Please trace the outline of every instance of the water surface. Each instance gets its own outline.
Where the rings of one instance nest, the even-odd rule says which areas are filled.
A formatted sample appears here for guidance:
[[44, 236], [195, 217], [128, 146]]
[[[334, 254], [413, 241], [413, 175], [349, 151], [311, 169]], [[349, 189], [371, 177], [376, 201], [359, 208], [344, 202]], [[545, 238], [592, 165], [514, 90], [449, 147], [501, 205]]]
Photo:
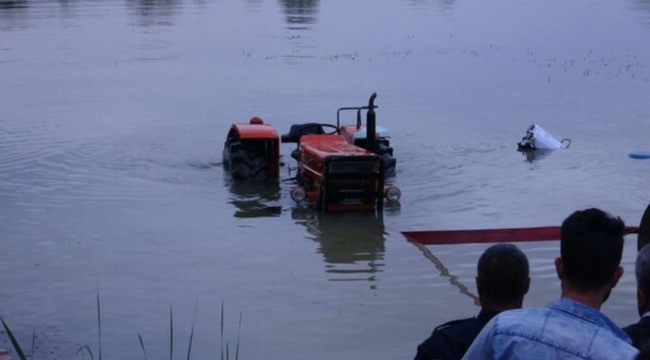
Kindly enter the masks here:
[[[177, 356], [184, 356], [195, 312], [194, 358], [214, 358], [220, 351], [220, 305], [225, 304], [226, 339], [232, 353], [241, 313], [241, 359], [300, 357], [304, 359], [408, 358], [436, 324], [476, 313], [474, 278], [476, 260], [487, 245], [414, 246], [404, 240], [399, 231], [544, 226], [557, 225], [574, 210], [594, 206], [619, 214], [629, 225], [636, 225], [649, 202], [647, 181], [650, 162], [628, 159], [628, 152], [649, 149], [650, 50], [645, 45], [650, 32], [649, 1], [503, 1], [498, 3], [431, 0], [279, 1], [47, 1], [0, 1], [0, 313], [26, 344], [35, 329], [41, 358], [70, 358], [81, 343], [97, 348], [97, 295], [101, 299], [103, 352], [106, 358], [141, 359], [137, 334], [143, 335], [149, 357], [168, 356], [169, 314], [173, 311]], [[394, 181], [403, 191], [400, 206], [387, 209], [382, 222], [369, 215], [325, 216], [295, 207], [289, 197], [290, 181], [261, 186], [233, 183], [220, 165], [221, 148], [230, 124], [258, 116], [285, 133], [294, 122], [334, 122], [338, 107], [363, 105], [377, 91], [377, 120], [391, 131], [399, 168]], [[533, 284], [525, 306], [542, 306], [560, 294], [552, 260], [559, 254], [557, 241], [519, 244], [531, 260]], [[622, 326], [637, 320], [633, 271], [636, 237], [629, 236], [623, 257], [626, 273], [603, 310]], [[515, 150], [530, 123], [537, 123], [556, 137], [571, 139], [571, 148], [531, 159]], [[283, 179], [290, 177], [288, 165], [282, 171]]]

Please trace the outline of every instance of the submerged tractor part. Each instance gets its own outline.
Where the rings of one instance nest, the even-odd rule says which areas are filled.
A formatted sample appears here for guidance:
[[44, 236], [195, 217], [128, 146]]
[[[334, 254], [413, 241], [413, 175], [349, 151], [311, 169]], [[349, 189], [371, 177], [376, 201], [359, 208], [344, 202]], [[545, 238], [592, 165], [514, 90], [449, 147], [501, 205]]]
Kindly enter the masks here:
[[[345, 136], [349, 143], [367, 150], [378, 155], [381, 159], [384, 169], [384, 176], [391, 177], [395, 175], [396, 163], [393, 153], [393, 149], [390, 145], [390, 134], [386, 128], [377, 125], [375, 109], [378, 107], [374, 102], [378, 94], [374, 93], [370, 97], [367, 106], [353, 107], [342, 107], [337, 110], [337, 126], [340, 130], [340, 134]], [[356, 124], [352, 125], [341, 125], [340, 116], [340, 112], [348, 110], [352, 110], [356, 111]], [[361, 120], [361, 110], [367, 110], [366, 117], [366, 124], [364, 127]]]
[[[325, 212], [360, 211], [374, 211], [379, 213], [383, 211], [385, 204], [390, 204], [394, 209], [400, 198], [401, 192], [396, 186], [385, 186], [386, 173], [394, 174], [396, 162], [389, 141], [390, 136], [385, 128], [376, 126], [375, 107], [376, 92], [370, 96], [367, 106], [345, 107], [337, 109], [337, 125], [315, 123], [295, 124], [291, 126], [290, 131], [281, 137], [282, 142], [293, 142], [298, 145], [291, 155], [297, 162], [296, 180], [298, 184], [291, 191], [291, 198], [297, 203], [307, 202], [314, 205], [319, 210]], [[348, 125], [340, 125], [340, 113], [345, 110], [354, 110], [357, 116], [356, 123]], [[360, 118], [362, 110], [367, 110], [365, 127]]]
[[240, 147], [233, 151], [228, 166], [230, 168], [231, 174], [235, 179], [257, 179], [261, 180], [269, 177], [267, 170], [270, 164], [264, 153], [256, 150], [254, 151]]
[[297, 204], [306, 201], [315, 205], [318, 210], [325, 212], [364, 211], [372, 211], [383, 212], [384, 202], [393, 203], [398, 202], [402, 192], [395, 186], [384, 187], [384, 170], [380, 157], [364, 149], [348, 143], [342, 135], [322, 135], [306, 135], [301, 138], [298, 150], [298, 171], [297, 175], [298, 185], [291, 190], [291, 197]]
[[235, 179], [240, 180], [250, 179], [261, 180], [279, 177], [279, 163], [280, 153], [278, 132], [272, 127], [264, 123], [262, 119], [258, 117], [253, 117], [248, 123], [240, 124], [233, 124], [227, 136], [222, 154], [223, 158], [223, 166], [230, 171], [231, 176]]
[[[362, 148], [379, 156], [382, 162], [384, 170], [385, 177], [395, 176], [396, 160], [393, 155], [393, 149], [390, 145], [390, 135], [387, 129], [376, 124], [376, 115], [374, 109], [378, 107], [374, 102], [378, 94], [374, 93], [370, 96], [367, 106], [347, 107], [342, 107], [337, 110], [336, 125], [321, 123], [308, 123], [291, 125], [289, 132], [281, 136], [282, 143], [295, 143], [299, 146], [301, 137], [305, 135], [311, 135], [326, 134], [331, 135], [338, 134], [343, 135], [347, 142], [352, 145]], [[341, 125], [341, 112], [352, 110], [356, 112], [356, 123], [353, 125]], [[361, 110], [367, 110], [366, 118], [367, 122], [365, 126], [362, 123]], [[292, 158], [298, 161], [300, 151], [298, 148], [291, 153]]]
[[305, 123], [303, 124], [297, 124], [291, 125], [290, 129], [288, 134], [283, 134], [281, 137], [281, 141], [284, 143], [299, 143], [300, 138], [304, 135], [317, 134], [334, 134], [338, 132], [338, 128], [335, 126], [330, 124], [314, 123]]

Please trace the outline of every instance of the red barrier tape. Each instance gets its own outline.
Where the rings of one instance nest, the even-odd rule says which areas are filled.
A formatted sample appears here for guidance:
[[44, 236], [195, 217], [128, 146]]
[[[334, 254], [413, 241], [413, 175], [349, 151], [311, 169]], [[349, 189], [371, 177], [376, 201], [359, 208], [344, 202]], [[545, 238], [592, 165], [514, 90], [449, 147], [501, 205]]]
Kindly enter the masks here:
[[[548, 241], [559, 240], [560, 236], [560, 227], [534, 227], [532, 228], [516, 228], [494, 229], [470, 230], [451, 230], [429, 231], [416, 231], [402, 232], [408, 241], [419, 243], [425, 245], [459, 244], [476, 243], [522, 242], [535, 241]], [[640, 232], [638, 227], [625, 227], [625, 234], [631, 234]]]

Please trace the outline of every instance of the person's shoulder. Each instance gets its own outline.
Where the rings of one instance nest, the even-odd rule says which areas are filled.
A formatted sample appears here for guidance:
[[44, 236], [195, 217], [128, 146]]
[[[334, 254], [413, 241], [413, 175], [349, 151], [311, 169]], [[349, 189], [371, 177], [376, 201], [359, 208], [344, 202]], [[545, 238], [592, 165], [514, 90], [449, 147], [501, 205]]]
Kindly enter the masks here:
[[439, 331], [445, 330], [445, 329], [449, 330], [451, 328], [456, 327], [465, 323], [472, 322], [470, 321], [475, 320], [475, 317], [469, 317], [471, 318], [466, 318], [453, 320], [445, 323], [438, 326], [434, 329], [434, 332]]
[[436, 327], [430, 336], [423, 343], [418, 346], [418, 355], [415, 359], [460, 359], [483, 326], [473, 317], [449, 321]]
[[534, 307], [536, 308], [525, 308], [508, 310], [501, 312], [495, 316], [496, 321], [502, 322], [506, 321], [515, 320], [519, 320], [523, 317], [541, 316], [545, 316], [548, 312], [548, 308], [540, 308]]
[[543, 326], [545, 320], [549, 315], [549, 308], [523, 308], [504, 311], [496, 315], [488, 324], [488, 328], [492, 329], [498, 333], [502, 331], [515, 331], [520, 328], [527, 331], [539, 326]]
[[621, 328], [624, 332], [628, 333], [633, 333], [639, 331], [646, 330], [650, 330], [650, 323], [645, 323], [645, 324], [640, 321], [635, 323], [634, 323]]
[[644, 316], [636, 323], [629, 325], [630, 327], [633, 326], [637, 328], [646, 330], [650, 330], [650, 316]]
[[454, 339], [474, 338], [479, 333], [486, 323], [476, 317], [470, 317], [472, 318], [467, 318], [450, 321], [439, 326], [434, 330], [434, 335], [437, 334], [442, 337], [449, 339]]
[[626, 326], [621, 329], [631, 338], [633, 345], [637, 348], [641, 348], [642, 345], [646, 343], [650, 340], [650, 317], [644, 317], [639, 322]]

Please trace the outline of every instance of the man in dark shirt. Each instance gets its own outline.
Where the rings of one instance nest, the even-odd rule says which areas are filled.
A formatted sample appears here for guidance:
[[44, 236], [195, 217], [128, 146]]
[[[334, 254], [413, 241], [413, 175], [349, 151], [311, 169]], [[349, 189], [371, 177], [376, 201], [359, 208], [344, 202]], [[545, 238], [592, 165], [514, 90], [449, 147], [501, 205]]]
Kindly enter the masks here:
[[636, 259], [635, 269], [635, 273], [637, 285], [637, 306], [639, 315], [642, 318], [636, 323], [628, 326], [623, 329], [631, 338], [635, 347], [640, 350], [643, 344], [648, 343], [650, 339], [650, 245], [645, 245], [639, 252]]
[[481, 309], [480, 313], [476, 317], [448, 322], [435, 328], [431, 336], [418, 346], [416, 355], [414, 360], [452, 360], [461, 359], [475, 338], [488, 321], [498, 313], [507, 310], [521, 308], [523, 303], [523, 299], [529, 288], [530, 282], [528, 260], [524, 253], [513, 244], [494, 244], [481, 255], [478, 261], [476, 283]]

